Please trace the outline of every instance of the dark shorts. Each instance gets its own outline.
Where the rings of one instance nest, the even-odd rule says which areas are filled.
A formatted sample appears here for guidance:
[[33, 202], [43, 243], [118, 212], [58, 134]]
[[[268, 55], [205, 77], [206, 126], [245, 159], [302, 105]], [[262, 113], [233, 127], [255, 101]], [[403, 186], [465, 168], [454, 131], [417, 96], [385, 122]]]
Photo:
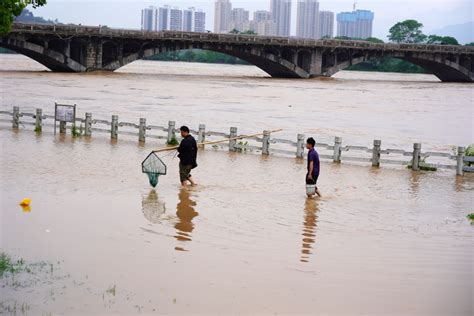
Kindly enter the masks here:
[[318, 176], [313, 176], [313, 179], [312, 180], [308, 179], [308, 174], [306, 174], [305, 179], [305, 183], [308, 185], [315, 185], [317, 184]]
[[188, 180], [191, 176], [192, 165], [184, 165], [180, 163], [179, 165], [180, 181], [183, 182]]

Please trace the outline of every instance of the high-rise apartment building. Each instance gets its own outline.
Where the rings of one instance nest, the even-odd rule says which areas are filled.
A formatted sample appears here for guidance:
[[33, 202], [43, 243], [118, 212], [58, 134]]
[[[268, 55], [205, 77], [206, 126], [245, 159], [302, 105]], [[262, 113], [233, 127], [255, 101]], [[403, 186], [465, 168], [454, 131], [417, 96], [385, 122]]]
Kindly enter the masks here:
[[198, 10], [194, 12], [194, 32], [202, 32], [202, 33], [206, 32], [206, 13], [201, 10]]
[[215, 5], [214, 29], [214, 33], [228, 33], [230, 30], [231, 17], [232, 9], [232, 3], [228, 0], [216, 0]]
[[292, 3], [291, 0], [271, 0], [271, 10], [272, 20], [275, 24], [275, 36], [281, 36], [288, 37], [290, 36], [291, 22], [291, 7]]
[[296, 33], [297, 37], [306, 38], [311, 38], [315, 39], [320, 37], [319, 33], [319, 2], [316, 0], [298, 0], [297, 11], [297, 31]]
[[244, 31], [248, 29], [249, 19], [250, 14], [247, 10], [240, 8], [234, 8], [231, 12], [231, 20], [229, 25], [229, 29], [232, 30]]
[[158, 26], [158, 11], [156, 7], [151, 7], [143, 9], [142, 11], [141, 20], [141, 29], [147, 31], [156, 31]]
[[372, 36], [373, 23], [374, 17], [374, 13], [370, 11], [366, 10], [357, 10], [352, 12], [344, 12], [337, 14], [337, 36], [342, 36], [352, 38], [365, 39]]
[[257, 10], [259, 11], [255, 11], [254, 14], [253, 21], [259, 23], [259, 22], [263, 22], [270, 21], [271, 19], [271, 12], [269, 11], [261, 10]]
[[172, 8], [170, 9], [169, 10], [169, 26], [168, 30], [173, 31], [182, 31], [183, 25], [183, 11], [177, 8]]
[[329, 11], [320, 11], [319, 14], [319, 38], [332, 38], [334, 35], [334, 13]]
[[165, 30], [169, 30], [169, 6], [159, 7], [158, 20], [158, 30], [160, 31]]
[[183, 25], [182, 30], [186, 32], [205, 32], [205, 27], [206, 13], [201, 10], [197, 10], [193, 7], [183, 11]]

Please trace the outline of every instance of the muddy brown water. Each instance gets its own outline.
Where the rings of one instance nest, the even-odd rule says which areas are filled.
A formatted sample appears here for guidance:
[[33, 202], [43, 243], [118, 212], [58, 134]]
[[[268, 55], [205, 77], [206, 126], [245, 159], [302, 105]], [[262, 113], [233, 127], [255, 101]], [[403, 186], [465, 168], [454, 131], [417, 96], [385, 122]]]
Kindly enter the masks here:
[[[451, 171], [413, 173], [402, 168], [373, 169], [367, 166], [339, 165], [323, 162], [319, 185], [325, 197], [317, 200], [306, 200], [304, 185], [305, 163], [291, 158], [232, 153], [210, 148], [199, 153], [199, 168], [193, 173], [200, 184], [196, 189], [182, 190], [178, 184], [177, 160], [170, 156], [164, 158], [170, 170], [153, 191], [140, 169], [140, 163], [159, 142], [151, 141], [140, 147], [133, 138], [124, 137], [112, 144], [106, 135], [96, 135], [91, 139], [54, 135], [49, 128], [39, 137], [26, 127], [13, 132], [8, 124], [0, 123], [0, 242], [1, 250], [28, 263], [45, 263], [54, 267], [17, 275], [17, 283], [10, 277], [0, 280], [1, 306], [4, 311], [17, 306], [18, 314], [194, 314], [421, 315], [471, 315], [473, 286], [473, 228], [465, 217], [473, 211], [474, 177], [456, 178]], [[235, 125], [251, 132], [260, 127], [286, 127], [289, 136], [299, 131], [297, 127], [330, 139], [336, 131], [357, 144], [376, 134], [402, 148], [415, 138], [435, 148], [449, 150], [451, 145], [472, 142], [472, 120], [460, 110], [472, 112], [469, 86], [437, 83], [432, 76], [341, 73], [335, 80], [293, 81], [262, 78], [259, 70], [251, 67], [149, 63], [133, 64], [118, 74], [50, 74], [18, 57], [1, 57], [1, 108], [19, 105], [26, 109], [50, 105], [55, 100], [76, 100], [82, 111], [92, 111], [98, 117], [118, 112], [121, 117], [133, 119], [143, 115], [158, 121], [177, 120], [192, 124], [207, 123], [216, 131]], [[322, 123], [317, 128], [305, 123], [309, 104], [325, 95], [328, 99], [312, 115]], [[17, 203], [24, 197], [32, 198], [31, 211], [25, 212]], [[428, 106], [414, 109], [408, 104], [423, 99]], [[8, 71], [14, 61], [29, 71]], [[391, 92], [390, 107], [381, 108]], [[416, 119], [404, 119], [408, 108]]]

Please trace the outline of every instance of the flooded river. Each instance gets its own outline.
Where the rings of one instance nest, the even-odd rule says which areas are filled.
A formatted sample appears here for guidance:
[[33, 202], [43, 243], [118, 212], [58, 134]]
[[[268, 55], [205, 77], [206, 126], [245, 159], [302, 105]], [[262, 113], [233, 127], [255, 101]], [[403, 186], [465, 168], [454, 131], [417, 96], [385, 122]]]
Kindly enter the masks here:
[[[0, 123], [0, 250], [25, 261], [25, 269], [0, 280], [0, 312], [37, 315], [46, 314], [88, 315], [147, 314], [215, 315], [238, 314], [266, 315], [285, 314], [331, 315], [471, 315], [473, 311], [473, 229], [466, 217], [473, 209], [474, 176], [456, 177], [451, 171], [413, 173], [401, 168], [380, 168], [323, 163], [319, 185], [324, 198], [309, 201], [304, 194], [305, 163], [296, 159], [208, 150], [199, 152], [199, 167], [193, 174], [200, 184], [192, 190], [179, 188], [177, 160], [171, 155], [163, 159], [169, 168], [156, 190], [151, 190], [139, 164], [151, 150], [162, 144], [154, 140], [139, 146], [134, 138], [111, 143], [107, 136], [96, 135], [90, 139], [52, 134], [51, 128], [38, 136], [28, 127], [13, 132], [8, 123]], [[269, 128], [284, 128], [283, 136], [292, 137], [299, 132], [315, 135], [321, 141], [331, 141], [336, 134], [349, 143], [368, 145], [377, 137], [386, 144], [409, 149], [413, 141], [423, 141], [423, 146], [450, 152], [451, 146], [473, 143], [471, 85], [440, 83], [430, 75], [406, 75], [341, 72], [333, 79], [307, 81], [271, 79], [254, 67], [151, 62], [136, 62], [113, 74], [53, 74], [19, 56], [0, 56], [1, 110], [17, 105], [28, 112], [39, 106], [51, 114], [54, 101], [77, 103], [80, 113], [91, 111], [96, 118], [106, 118], [115, 113], [128, 122], [145, 116], [151, 124], [164, 125], [169, 119], [194, 126], [205, 122], [210, 130], [227, 131], [230, 126], [238, 126], [240, 132], [256, 132]], [[25, 196], [32, 199], [31, 209], [22, 209], [18, 204]]]

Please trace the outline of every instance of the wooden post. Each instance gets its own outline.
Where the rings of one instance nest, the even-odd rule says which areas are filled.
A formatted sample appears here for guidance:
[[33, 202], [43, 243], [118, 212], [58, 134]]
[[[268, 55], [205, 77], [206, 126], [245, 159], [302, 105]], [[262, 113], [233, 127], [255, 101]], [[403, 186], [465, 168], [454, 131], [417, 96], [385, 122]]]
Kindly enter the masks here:
[[38, 133], [42, 132], [42, 121], [43, 117], [42, 113], [42, 109], [38, 108], [36, 109], [35, 124], [35, 131]]
[[[229, 138], [233, 138], [237, 137], [237, 127], [231, 127], [230, 129], [230, 133]], [[229, 141], [229, 151], [234, 152], [236, 149], [235, 150], [235, 146], [237, 142], [235, 139]]]
[[169, 121], [168, 124], [168, 131], [167, 142], [170, 143], [172, 142], [173, 138], [175, 138], [175, 129], [176, 123], [173, 121]]
[[140, 118], [139, 125], [139, 142], [145, 142], [146, 136], [146, 118]]
[[297, 137], [297, 146], [296, 157], [298, 158], [302, 158], [304, 157], [305, 135], [303, 134], [298, 134]]
[[333, 162], [338, 163], [342, 162], [341, 161], [341, 154], [342, 138], [340, 137], [335, 137], [335, 141], [333, 158]]
[[[206, 135], [205, 131], [206, 129], [206, 125], [202, 124], [199, 125], [198, 138], [198, 143], [201, 143], [205, 142]], [[206, 146], [204, 145], [200, 145], [201, 148], [203, 148]]]
[[118, 116], [116, 115], [112, 115], [111, 128], [111, 139], [117, 139], [118, 137]]
[[84, 134], [86, 137], [90, 137], [92, 133], [92, 114], [90, 113], [86, 113], [85, 116], [85, 127]]
[[457, 169], [457, 175], [462, 176], [464, 175], [464, 166], [465, 148], [463, 147], [458, 147], [457, 162], [457, 166], [456, 171]]
[[13, 109], [12, 126], [12, 128], [17, 129], [19, 128], [20, 112], [20, 108], [18, 106], [14, 106]]
[[413, 148], [414, 148], [413, 154], [412, 165], [412, 170], [415, 171], [419, 171], [420, 169], [421, 150], [421, 143], [415, 143]]
[[380, 164], [381, 140], [374, 140], [373, 150], [372, 165], [374, 167], [380, 167]]
[[59, 128], [59, 130], [60, 134], [65, 134], [66, 132], [66, 122], [60, 121]]
[[270, 153], [270, 133], [269, 131], [265, 131], [263, 132], [262, 147], [262, 155], [269, 155]]

